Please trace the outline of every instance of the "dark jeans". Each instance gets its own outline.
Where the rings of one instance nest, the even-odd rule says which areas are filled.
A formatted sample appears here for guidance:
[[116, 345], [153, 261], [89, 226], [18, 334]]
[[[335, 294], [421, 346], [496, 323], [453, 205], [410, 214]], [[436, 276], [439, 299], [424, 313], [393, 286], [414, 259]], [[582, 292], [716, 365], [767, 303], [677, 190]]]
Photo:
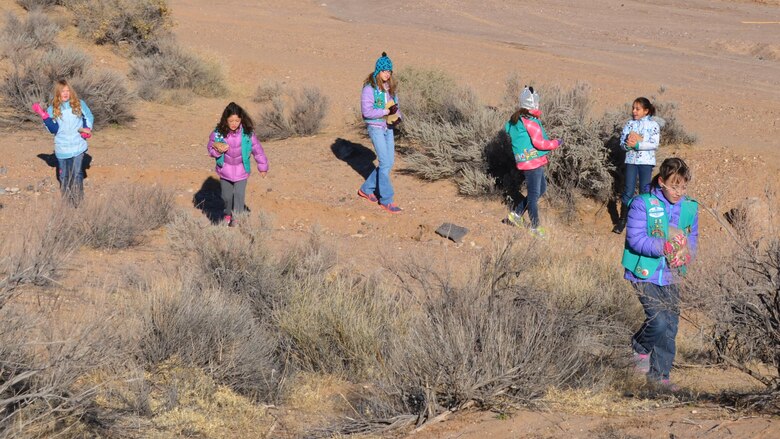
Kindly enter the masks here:
[[245, 208], [245, 195], [247, 183], [247, 179], [235, 182], [227, 181], [229, 180], [220, 179], [221, 193], [225, 206], [224, 211], [224, 215], [228, 215], [239, 214], [243, 212]]
[[80, 203], [83, 198], [83, 181], [84, 175], [82, 166], [83, 164], [84, 152], [71, 158], [65, 159], [58, 159], [60, 188], [62, 195], [71, 205], [76, 206]]
[[637, 175], [639, 179], [639, 194], [649, 192], [649, 187], [651, 180], [654, 165], [643, 165], [625, 164], [625, 185], [621, 200], [623, 206], [627, 206], [630, 200], [634, 197], [637, 181]]
[[537, 202], [545, 193], [547, 185], [544, 170], [544, 166], [531, 170], [524, 170], [523, 172], [527, 188], [527, 195], [522, 198], [515, 209], [515, 213], [521, 216], [528, 210], [529, 215], [531, 222], [531, 227], [535, 228], [540, 225]]
[[645, 320], [639, 330], [632, 338], [632, 343], [634, 351], [640, 354], [650, 354], [650, 370], [647, 377], [652, 380], [668, 379], [676, 352], [675, 339], [678, 331], [679, 315], [679, 291], [676, 285], [659, 286], [648, 282], [632, 283], [637, 292], [645, 313]]

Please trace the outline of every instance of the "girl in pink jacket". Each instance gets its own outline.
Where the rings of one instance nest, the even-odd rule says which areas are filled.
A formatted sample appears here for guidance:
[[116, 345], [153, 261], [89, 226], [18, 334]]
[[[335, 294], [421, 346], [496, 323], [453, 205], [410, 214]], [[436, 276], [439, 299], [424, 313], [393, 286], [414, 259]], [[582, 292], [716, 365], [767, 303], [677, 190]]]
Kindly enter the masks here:
[[247, 180], [251, 169], [251, 162], [250, 157], [254, 157], [260, 176], [265, 177], [268, 171], [268, 162], [263, 149], [255, 135], [253, 122], [244, 109], [232, 101], [225, 108], [218, 124], [210, 136], [207, 148], [209, 155], [216, 159], [216, 172], [220, 178], [221, 194], [225, 205], [224, 212], [224, 222], [229, 226], [235, 226], [234, 216], [241, 213], [245, 210], [245, 196]]

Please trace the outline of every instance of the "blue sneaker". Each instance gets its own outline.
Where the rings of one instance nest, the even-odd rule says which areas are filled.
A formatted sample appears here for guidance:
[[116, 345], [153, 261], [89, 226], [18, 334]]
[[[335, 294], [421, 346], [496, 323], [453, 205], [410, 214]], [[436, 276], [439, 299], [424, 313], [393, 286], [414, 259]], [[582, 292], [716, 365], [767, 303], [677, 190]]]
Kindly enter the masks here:
[[364, 193], [361, 189], [358, 189], [357, 194], [361, 197], [373, 203], [378, 203], [378, 199], [373, 193], [369, 194]]

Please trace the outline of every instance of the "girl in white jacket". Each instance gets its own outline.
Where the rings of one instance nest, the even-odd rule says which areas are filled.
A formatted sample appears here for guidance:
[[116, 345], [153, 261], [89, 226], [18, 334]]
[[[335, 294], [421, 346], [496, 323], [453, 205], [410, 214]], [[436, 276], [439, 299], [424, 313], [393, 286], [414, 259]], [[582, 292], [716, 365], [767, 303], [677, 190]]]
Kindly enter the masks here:
[[653, 169], [656, 163], [655, 153], [658, 148], [660, 140], [660, 125], [652, 118], [656, 111], [652, 103], [645, 97], [639, 97], [634, 100], [632, 107], [632, 119], [627, 122], [623, 128], [620, 140], [620, 146], [626, 152], [625, 165], [625, 185], [621, 200], [621, 211], [619, 220], [613, 229], [613, 233], [622, 233], [626, 225], [629, 201], [634, 197], [638, 176], [639, 182], [639, 194], [648, 192]]

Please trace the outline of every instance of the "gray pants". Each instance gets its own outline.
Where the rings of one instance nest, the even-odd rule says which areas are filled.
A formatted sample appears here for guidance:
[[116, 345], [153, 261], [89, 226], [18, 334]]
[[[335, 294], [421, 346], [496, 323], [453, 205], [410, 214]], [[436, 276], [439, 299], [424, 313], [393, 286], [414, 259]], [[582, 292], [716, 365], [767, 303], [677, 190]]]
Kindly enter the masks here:
[[245, 195], [247, 183], [246, 179], [241, 181], [233, 182], [222, 179], [220, 179], [221, 193], [225, 206], [224, 211], [224, 215], [228, 215], [239, 214], [243, 212], [245, 207]]

